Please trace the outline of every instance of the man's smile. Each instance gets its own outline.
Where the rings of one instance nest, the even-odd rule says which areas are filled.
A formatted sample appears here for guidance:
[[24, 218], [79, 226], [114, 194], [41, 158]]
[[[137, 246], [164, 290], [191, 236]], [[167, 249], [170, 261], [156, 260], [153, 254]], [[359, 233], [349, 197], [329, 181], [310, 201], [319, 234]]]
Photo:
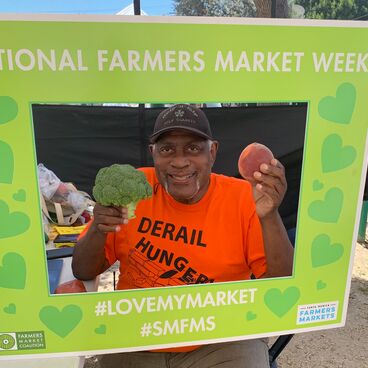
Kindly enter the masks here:
[[169, 179], [171, 179], [171, 181], [181, 183], [185, 183], [187, 182], [196, 175], [195, 171], [194, 173], [188, 174], [168, 174]]

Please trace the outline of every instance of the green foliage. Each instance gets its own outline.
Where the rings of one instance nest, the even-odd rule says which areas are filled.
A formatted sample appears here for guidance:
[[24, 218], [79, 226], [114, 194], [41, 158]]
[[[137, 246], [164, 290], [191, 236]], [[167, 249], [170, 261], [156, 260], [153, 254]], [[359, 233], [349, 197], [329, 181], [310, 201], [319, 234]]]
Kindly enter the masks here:
[[254, 17], [256, 14], [256, 9], [254, 4], [252, 0], [174, 0], [174, 10], [176, 15], [183, 16], [219, 16], [240, 17]]
[[110, 166], [100, 169], [95, 180], [95, 185], [93, 188], [93, 195], [97, 202], [105, 206], [109, 206], [113, 205], [118, 206], [123, 206], [128, 208], [128, 218], [135, 218], [134, 212], [139, 201], [148, 198], [152, 196], [152, 189], [146, 178], [144, 173], [127, 164], [122, 165], [118, 164], [114, 164]]
[[335, 19], [348, 20], [357, 18], [368, 14], [368, 0], [296, 0], [296, 3], [304, 7], [306, 11], [305, 16], [306, 18], [315, 19]]

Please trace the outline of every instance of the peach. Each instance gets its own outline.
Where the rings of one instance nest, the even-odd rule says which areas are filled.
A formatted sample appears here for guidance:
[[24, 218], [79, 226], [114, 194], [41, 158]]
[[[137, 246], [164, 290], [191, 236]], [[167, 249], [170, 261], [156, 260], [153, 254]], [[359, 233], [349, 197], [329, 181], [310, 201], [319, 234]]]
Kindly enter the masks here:
[[75, 279], [61, 284], [56, 288], [54, 293], [56, 294], [75, 293], [86, 292], [86, 289], [82, 281], [78, 280]]
[[255, 171], [260, 171], [260, 167], [262, 163], [269, 164], [274, 157], [270, 149], [264, 145], [256, 142], [250, 144], [244, 149], [240, 155], [238, 162], [238, 169], [241, 176], [252, 183], [257, 183], [253, 175]]

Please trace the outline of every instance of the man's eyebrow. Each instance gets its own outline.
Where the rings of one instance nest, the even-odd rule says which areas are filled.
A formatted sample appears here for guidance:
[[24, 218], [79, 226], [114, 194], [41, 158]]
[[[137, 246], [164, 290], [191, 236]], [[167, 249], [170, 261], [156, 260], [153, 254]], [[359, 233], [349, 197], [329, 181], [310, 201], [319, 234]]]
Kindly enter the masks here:
[[199, 143], [201, 144], [206, 142], [206, 140], [199, 139], [199, 140], [197, 139], [195, 140], [193, 140], [187, 143], [186, 145], [191, 144], [199, 144]]
[[161, 140], [159, 141], [158, 141], [154, 144], [159, 145], [164, 145], [171, 144], [171, 145], [174, 143], [168, 140]]

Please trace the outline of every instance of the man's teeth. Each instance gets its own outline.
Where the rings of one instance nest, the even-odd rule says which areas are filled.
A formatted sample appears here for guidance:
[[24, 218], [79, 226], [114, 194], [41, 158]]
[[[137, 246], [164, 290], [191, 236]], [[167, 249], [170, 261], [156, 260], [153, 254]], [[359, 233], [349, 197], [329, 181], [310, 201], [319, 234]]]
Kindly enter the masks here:
[[192, 177], [195, 174], [189, 174], [191, 175], [179, 176], [175, 175], [171, 175], [174, 180], [180, 181], [184, 181]]

